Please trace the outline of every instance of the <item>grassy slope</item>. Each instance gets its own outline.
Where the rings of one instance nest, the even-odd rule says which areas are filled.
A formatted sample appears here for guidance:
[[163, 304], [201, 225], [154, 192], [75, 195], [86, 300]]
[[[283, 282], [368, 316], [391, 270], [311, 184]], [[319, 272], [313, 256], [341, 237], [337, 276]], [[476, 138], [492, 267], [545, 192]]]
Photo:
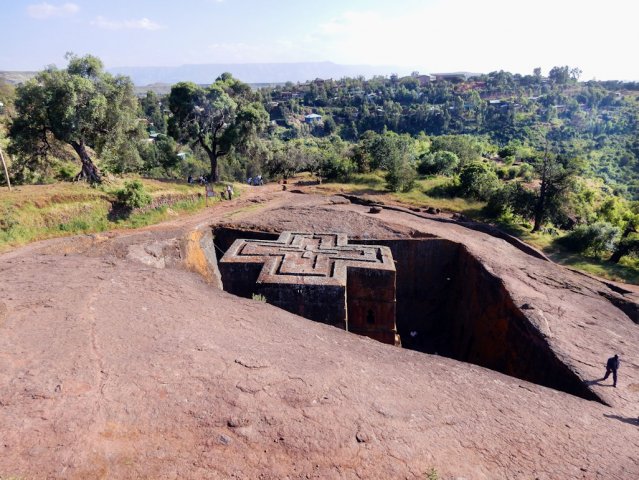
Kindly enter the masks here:
[[624, 257], [617, 265], [598, 258], [589, 257], [568, 251], [555, 241], [558, 236], [542, 232], [531, 233], [531, 225], [524, 222], [518, 222], [511, 220], [504, 222], [497, 222], [497, 225], [505, 231], [513, 235], [543, 251], [547, 256], [557, 263], [601, 277], [617, 281], [635, 284], [639, 284], [639, 259]]
[[350, 183], [326, 183], [316, 189], [325, 193], [344, 193], [358, 195], [366, 195], [384, 202], [391, 203], [395, 202], [415, 206], [429, 206], [447, 211], [463, 213], [472, 216], [477, 216], [486, 203], [462, 198], [450, 198], [438, 193], [438, 189], [451, 180], [445, 177], [432, 177], [416, 181], [414, 188], [407, 192], [390, 193], [385, 188], [385, 182], [380, 173], [354, 174]]
[[[39, 240], [80, 233], [89, 233], [115, 229], [136, 228], [156, 223], [205, 208], [205, 197], [194, 200], [193, 196], [204, 192], [204, 187], [187, 185], [183, 182], [143, 180], [147, 191], [155, 198], [170, 196], [175, 202], [170, 207], [162, 206], [145, 211], [134, 212], [127, 218], [110, 218], [111, 201], [115, 199], [115, 191], [123, 186], [124, 180], [119, 180], [99, 188], [93, 188], [83, 183], [59, 183], [48, 185], [29, 185], [16, 187], [10, 193], [6, 187], [0, 187], [0, 252], [16, 246]], [[214, 188], [218, 192], [222, 191], [221, 185]], [[235, 186], [236, 192], [241, 193], [241, 187]], [[219, 197], [208, 201], [219, 201]]]

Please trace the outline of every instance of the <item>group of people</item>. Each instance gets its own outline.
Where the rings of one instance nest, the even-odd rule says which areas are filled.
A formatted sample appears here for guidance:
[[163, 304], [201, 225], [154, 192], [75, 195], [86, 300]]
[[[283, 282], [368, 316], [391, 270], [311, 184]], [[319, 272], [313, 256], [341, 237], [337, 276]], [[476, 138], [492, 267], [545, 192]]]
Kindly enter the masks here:
[[[207, 185], [207, 196], [213, 196], [214, 196], [214, 192], [212, 188], [209, 187], [209, 178], [202, 175], [200, 175], [197, 181], [200, 185]], [[226, 198], [231, 201], [233, 196], [234, 192], [231, 184], [227, 184], [224, 190], [220, 194], [220, 198]], [[188, 175], [187, 180], [187, 184], [195, 184], [196, 182], [192, 175]], [[211, 194], [209, 195], [209, 191]]]
[[263, 179], [261, 175], [258, 175], [254, 177], [249, 177], [247, 180], [248, 185], [256, 186], [260, 186], [264, 184]]
[[[257, 175], [254, 177], [249, 177], [247, 180], [248, 185], [255, 186], [259, 186], [264, 185], [264, 181], [262, 175]], [[205, 185], [209, 183], [209, 176], [200, 175], [197, 181], [200, 185]], [[195, 184], [196, 181], [193, 176], [189, 174], [187, 178], [187, 184]]]
[[[205, 185], [209, 183], [209, 178], [206, 176], [202, 175], [201, 174], [197, 180], [197, 182], [201, 185]], [[196, 182], [192, 175], [189, 174], [187, 178], [187, 183], [190, 184], [195, 184]]]

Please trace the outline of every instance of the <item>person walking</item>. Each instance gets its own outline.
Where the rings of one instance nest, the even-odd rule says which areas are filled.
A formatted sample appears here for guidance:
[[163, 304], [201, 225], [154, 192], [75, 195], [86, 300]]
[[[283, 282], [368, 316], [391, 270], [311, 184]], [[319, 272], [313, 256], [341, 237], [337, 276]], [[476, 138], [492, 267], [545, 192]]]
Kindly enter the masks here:
[[613, 387], [617, 388], [616, 387], [617, 381], [617, 371], [619, 367], [619, 358], [617, 354], [607, 360], [605, 377], [604, 375], [603, 380], [606, 380], [612, 372], [613, 378]]
[[226, 191], [228, 199], [228, 200], [232, 200], [233, 190], [231, 185], [229, 184], [228, 183], [226, 187]]

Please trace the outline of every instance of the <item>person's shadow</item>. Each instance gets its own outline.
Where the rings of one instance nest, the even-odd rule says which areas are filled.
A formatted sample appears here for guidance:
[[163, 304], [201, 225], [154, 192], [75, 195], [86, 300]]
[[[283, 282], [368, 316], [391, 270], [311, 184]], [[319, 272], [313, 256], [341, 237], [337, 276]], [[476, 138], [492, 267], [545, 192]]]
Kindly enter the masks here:
[[588, 381], [585, 381], [585, 384], [589, 386], [594, 385], [598, 385], [604, 387], [613, 387], [613, 385], [611, 384], [606, 384], [604, 385], [600, 383], [605, 380], [602, 376], [602, 378]]
[[639, 418], [629, 417], [623, 417], [618, 415], [608, 414], [604, 414], [603, 416], [607, 418], [614, 419], [621, 421], [621, 422], [637, 426], [639, 426]]

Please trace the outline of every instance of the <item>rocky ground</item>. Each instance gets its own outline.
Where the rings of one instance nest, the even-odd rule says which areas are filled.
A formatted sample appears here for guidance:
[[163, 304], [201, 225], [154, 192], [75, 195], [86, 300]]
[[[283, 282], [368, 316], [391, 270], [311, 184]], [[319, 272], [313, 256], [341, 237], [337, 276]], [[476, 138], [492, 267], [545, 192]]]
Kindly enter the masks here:
[[[0, 478], [424, 478], [435, 468], [440, 478], [492, 479], [573, 478], [630, 479], [639, 477], [639, 423], [638, 325], [632, 320], [635, 294], [533, 257], [500, 240], [438, 217], [387, 210], [372, 216], [367, 208], [332, 198], [281, 192], [275, 186], [250, 191], [244, 198], [217, 206], [190, 218], [142, 230], [43, 242], [0, 255]], [[309, 321], [257, 301], [237, 298], [219, 290], [192, 232], [207, 231], [210, 224], [232, 224], [272, 230], [343, 231], [361, 239], [435, 235], [461, 243], [493, 273], [499, 277], [517, 305], [529, 304], [526, 314], [559, 357], [609, 406], [515, 379], [481, 367], [385, 345]], [[623, 359], [618, 389], [598, 383], [606, 357], [616, 350]]]

